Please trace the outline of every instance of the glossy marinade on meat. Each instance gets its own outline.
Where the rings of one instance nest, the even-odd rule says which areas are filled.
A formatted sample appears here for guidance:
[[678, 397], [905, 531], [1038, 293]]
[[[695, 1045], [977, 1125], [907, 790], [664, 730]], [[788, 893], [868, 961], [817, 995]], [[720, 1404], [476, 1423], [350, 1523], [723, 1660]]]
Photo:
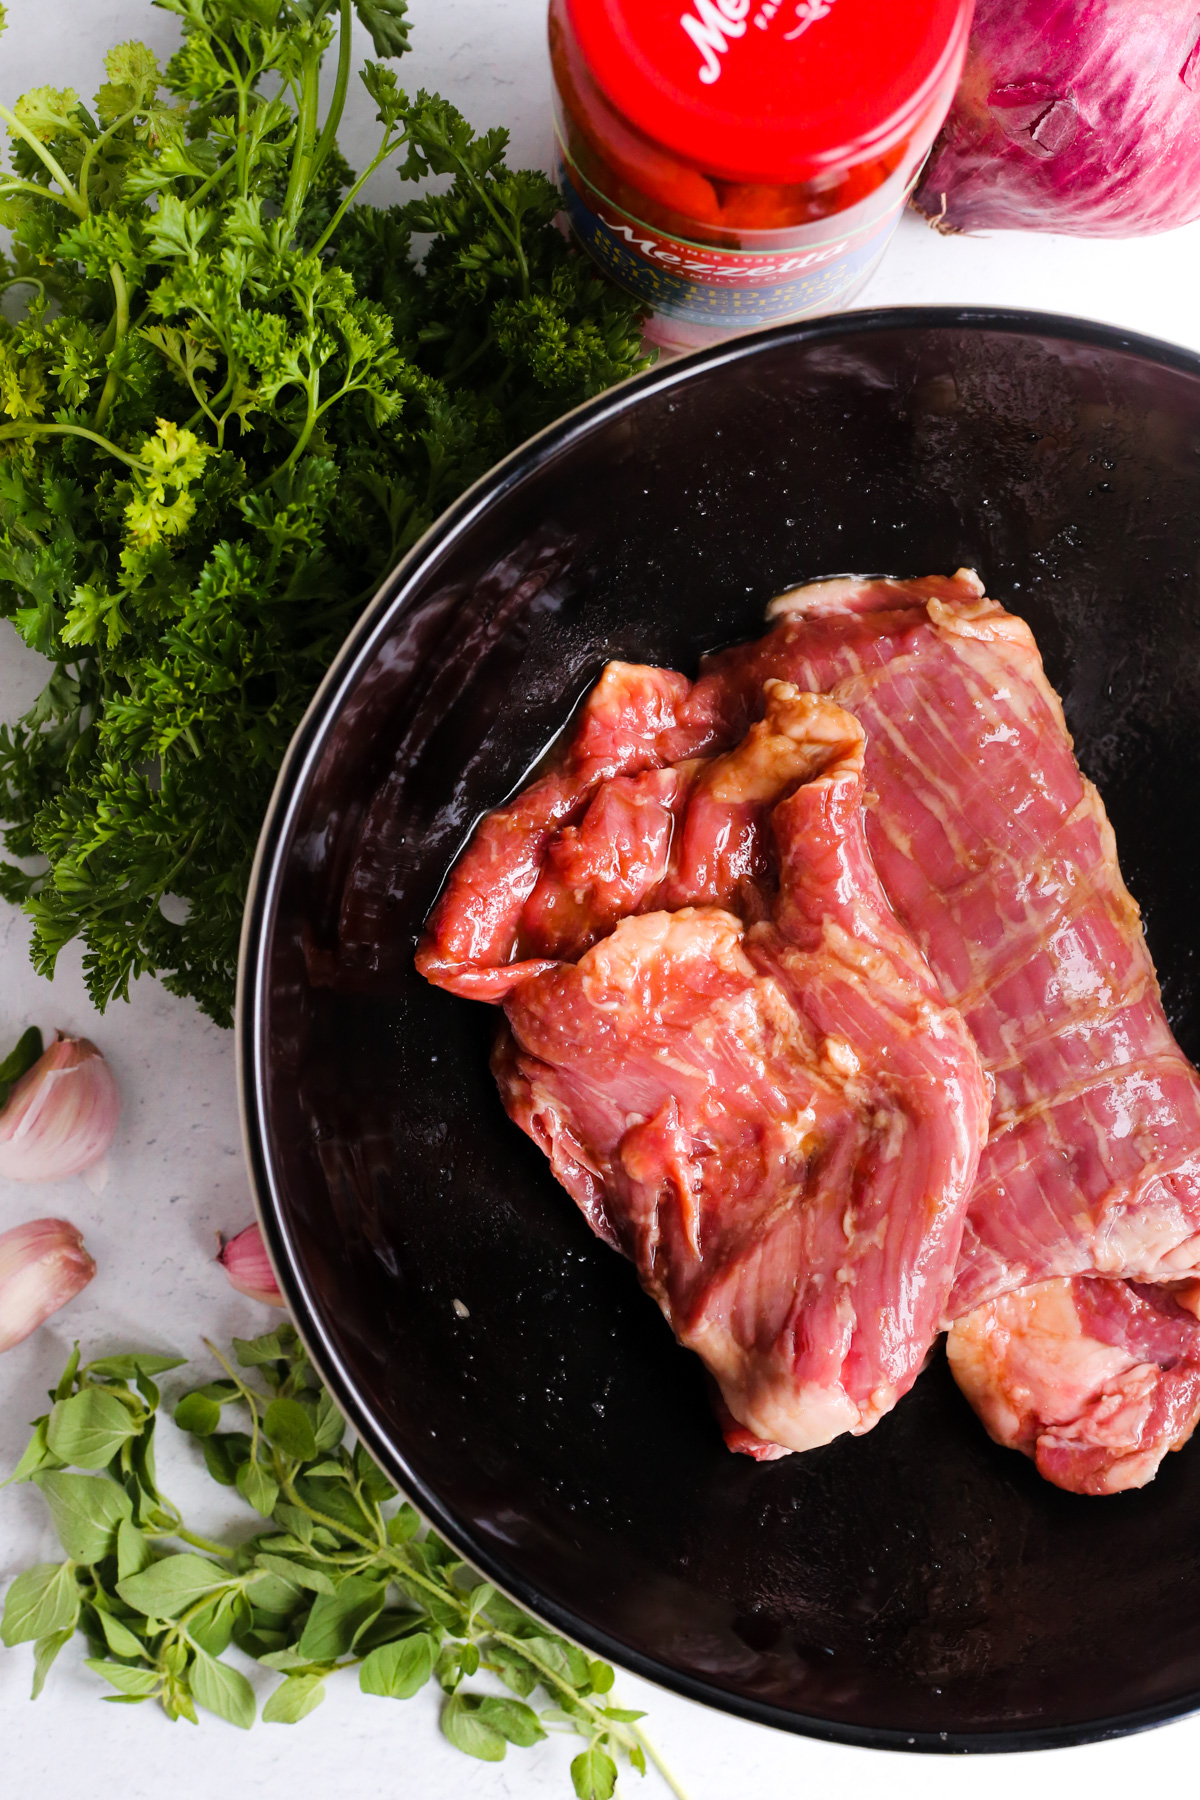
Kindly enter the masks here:
[[[1113, 835], [1098, 794], [1079, 771], [1061, 710], [1027, 625], [984, 597], [976, 577], [965, 571], [948, 581], [834, 581], [796, 590], [772, 604], [779, 625], [766, 638], [713, 659], [694, 696], [696, 706], [723, 706], [727, 731], [754, 715], [762, 680], [783, 675], [829, 693], [859, 716], [867, 731], [868, 840], [890, 901], [929, 959], [945, 997], [961, 1009], [994, 1084], [993, 1112], [949, 1305], [951, 1366], [992, 1434], [1033, 1456], [1045, 1477], [1077, 1492], [1104, 1493], [1150, 1480], [1165, 1454], [1188, 1439], [1200, 1410], [1200, 1329], [1175, 1302], [1200, 1259], [1200, 1080], [1170, 1034], [1137, 909], [1121, 878]], [[1168, 1314], [1174, 1350], [1157, 1358], [1143, 1342], [1156, 1305]], [[1019, 1431], [1007, 1425], [1014, 1391], [1027, 1401]], [[1162, 1294], [1127, 1286], [1119, 1277], [1160, 1284]]]
[[[613, 662], [587, 697], [565, 752], [554, 768], [481, 822], [452, 871], [417, 951], [417, 967], [429, 980], [462, 996], [495, 1001], [563, 955], [580, 954], [624, 916], [649, 909], [683, 844], [677, 826], [691, 798], [698, 758], [731, 740], [722, 720], [691, 704], [692, 684], [675, 671]], [[741, 857], [762, 862], [758, 816], [748, 825], [755, 842], [743, 848]], [[750, 870], [728, 867], [735, 882]]]
[[1164, 1456], [1188, 1440], [1200, 1414], [1200, 1325], [1176, 1289], [1097, 1276], [1072, 1276], [1034, 1284], [976, 1307], [951, 1326], [946, 1345], [953, 1375], [995, 1441], [1028, 1454], [1046, 1479], [1075, 1493], [1101, 1495], [1141, 1486], [1153, 1478]]
[[[461, 949], [513, 959], [476, 965], [490, 997], [503, 997], [507, 1021], [493, 1062], [507, 1110], [541, 1147], [597, 1234], [629, 1256], [681, 1342], [697, 1351], [720, 1388], [731, 1446], [759, 1456], [809, 1448], [871, 1427], [912, 1384], [938, 1331], [960, 1245], [964, 1209], [986, 1129], [987, 1092], [972, 1043], [884, 899], [863, 836], [863, 728], [840, 707], [780, 681], [764, 686], [765, 715], [725, 754], [630, 771], [660, 746], [694, 748], [700, 725], [683, 688], [674, 689], [669, 720], [654, 712], [665, 689], [647, 671], [609, 670], [592, 700], [642, 706], [646, 729], [625, 732], [626, 762], [575, 799], [573, 823], [545, 821], [595, 732], [588, 704], [564, 767], [483, 826], [457, 869], [419, 955], [426, 974], [468, 993], [475, 973]], [[487, 871], [507, 903], [490, 914], [489, 935], [463, 928]]]
[[[1113, 836], [1097, 792], [1080, 774], [1061, 710], [1027, 625], [987, 598], [973, 573], [911, 581], [837, 579], [794, 590], [772, 603], [773, 631], [708, 660], [695, 684], [674, 672], [613, 663], [589, 698], [566, 753], [552, 772], [483, 824], [453, 874], [418, 955], [426, 974], [457, 991], [497, 999], [518, 995], [527, 981], [577, 963], [631, 918], [698, 905], [723, 908], [761, 937], [783, 904], [769, 769], [751, 748], [777, 682], [829, 697], [865, 730], [865, 840], [888, 903], [931, 967], [942, 996], [964, 1018], [992, 1085], [991, 1119], [944, 1321], [960, 1320], [952, 1361], [989, 1428], [1005, 1411], [1005, 1384], [1039, 1375], [1034, 1417], [1060, 1437], [1070, 1424], [1087, 1453], [1036, 1453], [1048, 1478], [1093, 1493], [1144, 1480], [1191, 1431], [1190, 1347], [1176, 1364], [1135, 1359], [1082, 1398], [1067, 1376], [1095, 1317], [1148, 1317], [1124, 1278], [1178, 1289], [1200, 1264], [1200, 1082], [1169, 1032], [1136, 907], [1121, 879]], [[1021, 1291], [1003, 1310], [1004, 1358], [968, 1354], [969, 1346], [997, 1343], [994, 1304]], [[1170, 1316], [1181, 1343], [1198, 1333], [1176, 1306]], [[1084, 1443], [1100, 1418], [1110, 1422], [1106, 1445]], [[1029, 1423], [1007, 1440], [1034, 1455]], [[1077, 1304], [1044, 1298], [1065, 1280]], [[1126, 1400], [1135, 1387], [1147, 1404], [1136, 1420]]]
[[778, 626], [762, 640], [712, 659], [692, 698], [698, 708], [720, 700], [729, 733], [758, 711], [763, 681], [776, 676], [831, 695], [858, 716], [867, 733], [868, 841], [888, 899], [930, 963], [945, 998], [960, 1009], [995, 1085], [991, 1131], [972, 1201], [949, 1316], [1032, 1281], [1092, 1271], [1159, 1282], [1191, 1273], [1200, 1261], [1200, 1082], [1169, 1031], [1137, 909], [1121, 878], [1113, 836], [1099, 795], [1078, 769], [1065, 721], [1028, 626], [986, 597], [974, 574], [963, 572], [950, 580], [828, 582], [800, 589], [772, 603]]

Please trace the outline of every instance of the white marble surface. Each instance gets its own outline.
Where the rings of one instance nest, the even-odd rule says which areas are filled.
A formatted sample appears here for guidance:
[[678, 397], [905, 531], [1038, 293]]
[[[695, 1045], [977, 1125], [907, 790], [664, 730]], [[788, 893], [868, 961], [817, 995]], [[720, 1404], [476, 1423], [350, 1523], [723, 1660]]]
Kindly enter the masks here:
[[[97, 1020], [83, 994], [77, 954], [65, 953], [53, 987], [31, 973], [22, 916], [0, 908], [0, 1041], [30, 1021], [92, 1033], [113, 1061], [126, 1101], [106, 1187], [96, 1194], [81, 1179], [44, 1188], [0, 1182], [0, 1227], [56, 1211], [78, 1222], [101, 1270], [83, 1296], [0, 1364], [0, 1468], [12, 1466], [43, 1388], [55, 1377], [75, 1334], [95, 1353], [136, 1343], [203, 1355], [200, 1340], [264, 1328], [269, 1314], [232, 1294], [211, 1259], [217, 1230], [234, 1230], [251, 1216], [236, 1115], [233, 1042], [184, 1004], [143, 981], [132, 1002]], [[0, 1652], [0, 1781], [6, 1794], [86, 1792], [100, 1800], [208, 1800], [212, 1793], [307, 1796], [348, 1780], [357, 1792], [435, 1800], [566, 1795], [568, 1742], [512, 1753], [499, 1767], [468, 1763], [439, 1738], [432, 1692], [397, 1707], [334, 1684], [327, 1704], [296, 1729], [260, 1725], [247, 1736], [206, 1716], [198, 1732], [146, 1708], [105, 1707], [73, 1647], [64, 1652], [39, 1703], [29, 1704], [30, 1651]], [[1017, 1783], [1032, 1800], [1083, 1790], [1094, 1800], [1190, 1785], [1200, 1750], [1200, 1719], [1106, 1745], [970, 1762], [857, 1751], [787, 1737], [703, 1710], [625, 1676], [619, 1686], [629, 1702], [647, 1707], [652, 1734], [695, 1800], [781, 1800], [806, 1793], [851, 1800], [879, 1787], [903, 1800], [953, 1800], [967, 1781], [978, 1800], [1001, 1800]], [[1200, 349], [1200, 226], [1131, 245], [1005, 234], [982, 240], [941, 239], [910, 217], [861, 303], [1006, 304], [1088, 315]], [[415, 44], [403, 80], [443, 90], [479, 125], [508, 124], [518, 162], [542, 162], [548, 145], [543, 0], [411, 0]], [[139, 0], [9, 0], [9, 30], [0, 40], [0, 98], [46, 82], [92, 91], [107, 45], [137, 35], [165, 51], [174, 40], [174, 19]], [[55, 1551], [40, 1501], [27, 1488], [0, 1493], [0, 1579]], [[164, 1484], [204, 1527], [221, 1525], [220, 1496], [183, 1449], [163, 1456]], [[36, 690], [38, 665], [0, 625], [0, 718], [11, 717]], [[372, 131], [366, 105], [356, 108], [343, 140], [352, 161], [366, 151]], [[665, 1791], [653, 1776], [623, 1786], [652, 1800]], [[395, 191], [394, 177], [379, 176], [376, 198]]]

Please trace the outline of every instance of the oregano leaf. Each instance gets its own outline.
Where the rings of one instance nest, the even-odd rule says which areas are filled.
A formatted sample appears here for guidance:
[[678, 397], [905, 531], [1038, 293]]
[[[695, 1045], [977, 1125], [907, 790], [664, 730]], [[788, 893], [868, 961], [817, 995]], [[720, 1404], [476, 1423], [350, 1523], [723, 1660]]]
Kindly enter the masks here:
[[137, 1657], [143, 1654], [145, 1647], [124, 1622], [105, 1610], [97, 1609], [96, 1615], [109, 1650], [117, 1657]]
[[278, 1484], [257, 1460], [251, 1459], [241, 1464], [236, 1473], [236, 1487], [245, 1499], [264, 1517], [270, 1517], [277, 1500], [279, 1491]]
[[406, 1699], [416, 1694], [431, 1679], [435, 1653], [434, 1642], [427, 1633], [422, 1632], [374, 1648], [359, 1667], [359, 1683], [363, 1692], [383, 1697]]
[[182, 1430], [200, 1437], [207, 1437], [217, 1430], [221, 1417], [221, 1407], [216, 1401], [200, 1392], [194, 1391], [181, 1398], [174, 1410], [174, 1421]]
[[42, 1468], [53, 1469], [65, 1466], [62, 1461], [50, 1451], [47, 1436], [48, 1415], [36, 1421], [31, 1438], [12, 1473], [1, 1486], [29, 1481], [36, 1472]]
[[329, 1392], [323, 1389], [317, 1399], [314, 1432], [317, 1451], [335, 1449], [342, 1441], [346, 1427], [344, 1418]]
[[441, 1731], [457, 1749], [480, 1760], [491, 1762], [503, 1761], [507, 1746], [505, 1735], [480, 1715], [472, 1697], [456, 1693], [446, 1700], [440, 1716]]
[[241, 1729], [250, 1729], [258, 1710], [254, 1691], [246, 1677], [197, 1645], [189, 1672], [192, 1695], [200, 1705]]
[[333, 1595], [336, 1591], [335, 1584], [324, 1570], [307, 1566], [295, 1560], [268, 1553], [260, 1552], [255, 1559], [258, 1566], [272, 1572], [291, 1584], [324, 1595]]
[[520, 1747], [529, 1747], [547, 1736], [532, 1709], [520, 1701], [494, 1696], [486, 1696], [479, 1702], [478, 1717], [501, 1733], [511, 1743]]
[[388, 1521], [387, 1530], [389, 1541], [398, 1546], [410, 1541], [420, 1528], [420, 1518], [415, 1509], [406, 1501]]
[[44, 1687], [49, 1670], [60, 1651], [74, 1634], [74, 1627], [65, 1627], [37, 1639], [34, 1646], [34, 1674], [30, 1699], [37, 1699]]
[[265, 1723], [293, 1724], [299, 1722], [325, 1700], [325, 1679], [318, 1675], [289, 1675], [271, 1694], [263, 1707], [262, 1718]]
[[132, 1518], [132, 1504], [124, 1488], [102, 1476], [82, 1475], [64, 1471], [41, 1470], [32, 1478], [47, 1502], [60, 1541], [67, 1556], [78, 1562], [88, 1564], [100, 1561], [114, 1550], [120, 1522]]
[[157, 1670], [131, 1666], [99, 1659], [87, 1659], [85, 1665], [120, 1690], [123, 1697], [145, 1698], [155, 1693], [161, 1684], [162, 1678]]
[[198, 1599], [229, 1585], [232, 1576], [215, 1563], [190, 1552], [166, 1556], [139, 1573], [118, 1581], [117, 1593], [126, 1604], [152, 1618], [175, 1619]]
[[285, 1324], [250, 1341], [234, 1337], [233, 1344], [237, 1360], [242, 1367], [265, 1367], [286, 1357], [296, 1347], [297, 1337], [294, 1328]]
[[47, 1440], [50, 1450], [66, 1464], [91, 1470], [104, 1468], [126, 1442], [138, 1434], [139, 1424], [129, 1409], [113, 1392], [100, 1388], [85, 1388], [68, 1398], [56, 1401], [48, 1419]]
[[135, 1352], [108, 1356], [89, 1363], [85, 1372], [90, 1376], [132, 1380], [139, 1375], [151, 1377], [185, 1365], [187, 1358], [146, 1352]]
[[52, 1397], [55, 1402], [67, 1399], [73, 1393], [80, 1364], [80, 1346], [77, 1340], [74, 1345]]
[[24, 1641], [34, 1641], [67, 1630], [73, 1630], [79, 1615], [80, 1595], [72, 1562], [59, 1564], [38, 1564], [20, 1573], [8, 1588], [0, 1630], [0, 1642], [9, 1647]]
[[269, 1440], [287, 1455], [299, 1461], [310, 1461], [317, 1456], [317, 1443], [313, 1424], [302, 1405], [294, 1399], [280, 1398], [271, 1402], [265, 1410], [263, 1428]]
[[128, 1519], [122, 1519], [118, 1524], [117, 1533], [118, 1580], [122, 1581], [129, 1576], [138, 1574], [148, 1567], [153, 1559], [153, 1554], [150, 1541], [141, 1530]]
[[612, 1800], [617, 1777], [617, 1767], [611, 1756], [596, 1744], [592, 1744], [573, 1759], [569, 1769], [577, 1800]]
[[333, 1661], [351, 1651], [358, 1633], [382, 1610], [386, 1596], [386, 1584], [363, 1576], [353, 1576], [346, 1579], [333, 1595], [317, 1595], [297, 1647], [299, 1653], [316, 1662]]
[[508, 1646], [493, 1643], [488, 1646], [488, 1659], [494, 1666], [501, 1681], [521, 1698], [529, 1695], [542, 1679], [540, 1672], [526, 1659], [521, 1657]]
[[[237, 1472], [245, 1456], [235, 1458], [232, 1440], [243, 1434], [228, 1433], [202, 1437], [201, 1446], [206, 1466], [211, 1477], [222, 1485], [227, 1487], [235, 1485]], [[248, 1438], [245, 1445], [248, 1451], [249, 1443]]]

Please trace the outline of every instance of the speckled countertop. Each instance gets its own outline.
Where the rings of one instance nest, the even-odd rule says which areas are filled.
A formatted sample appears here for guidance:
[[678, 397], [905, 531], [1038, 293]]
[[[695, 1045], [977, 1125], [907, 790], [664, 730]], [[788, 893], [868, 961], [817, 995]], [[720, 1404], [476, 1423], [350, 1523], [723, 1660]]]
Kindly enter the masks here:
[[[105, 1185], [96, 1192], [81, 1179], [42, 1188], [0, 1181], [0, 1227], [56, 1212], [79, 1224], [100, 1270], [83, 1296], [0, 1363], [0, 1468], [12, 1467], [41, 1393], [60, 1370], [72, 1337], [81, 1335], [93, 1354], [137, 1344], [202, 1356], [201, 1340], [264, 1330], [271, 1314], [231, 1293], [212, 1261], [218, 1230], [234, 1231], [252, 1215], [239, 1138], [232, 1038], [146, 981], [131, 1002], [97, 1020], [81, 987], [78, 951], [67, 950], [52, 988], [31, 972], [24, 918], [0, 903], [0, 1041], [28, 1022], [91, 1033], [114, 1063], [126, 1104]], [[511, 1752], [503, 1765], [470, 1763], [441, 1740], [432, 1690], [402, 1705], [362, 1699], [353, 1682], [331, 1683], [327, 1703], [295, 1729], [260, 1725], [246, 1735], [205, 1715], [200, 1729], [170, 1723], [154, 1709], [102, 1706], [99, 1686], [69, 1646], [36, 1706], [28, 1702], [31, 1651], [0, 1652], [0, 1790], [9, 1795], [88, 1794], [98, 1800], [200, 1800], [319, 1795], [343, 1784], [393, 1800], [566, 1796], [568, 1742]], [[1200, 1720], [1085, 1749], [962, 1761], [859, 1751], [789, 1737], [709, 1712], [624, 1676], [618, 1691], [648, 1712], [647, 1727], [694, 1800], [856, 1799], [881, 1789], [897, 1800], [953, 1800], [968, 1782], [975, 1800], [1009, 1800], [1015, 1785], [1031, 1800], [1054, 1800], [1082, 1790], [1093, 1800], [1186, 1790], [1200, 1758]], [[1200, 226], [1138, 243], [1093, 243], [1009, 233], [982, 240], [942, 239], [909, 217], [859, 304], [956, 303], [1020, 306], [1096, 317], [1200, 349]], [[477, 125], [508, 124], [517, 164], [545, 163], [549, 142], [543, 0], [410, 0], [414, 46], [403, 79], [445, 92]], [[136, 35], [168, 51], [175, 21], [140, 0], [9, 0], [9, 30], [0, 40], [0, 93], [5, 99], [46, 81], [92, 91], [107, 46]], [[26, 1488], [0, 1494], [0, 1580], [56, 1551], [40, 1499]], [[221, 1495], [164, 1432], [163, 1484], [202, 1529], [221, 1526]], [[11, 718], [37, 692], [39, 665], [0, 624], [0, 718]], [[353, 111], [342, 139], [353, 163], [374, 132], [366, 105]], [[651, 1800], [666, 1792], [654, 1776], [622, 1786]]]

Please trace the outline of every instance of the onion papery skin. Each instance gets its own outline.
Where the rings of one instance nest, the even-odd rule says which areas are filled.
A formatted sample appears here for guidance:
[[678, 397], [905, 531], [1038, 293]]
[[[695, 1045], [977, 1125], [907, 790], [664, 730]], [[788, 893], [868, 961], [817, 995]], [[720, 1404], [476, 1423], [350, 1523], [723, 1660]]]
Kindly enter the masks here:
[[1191, 0], [978, 0], [964, 75], [951, 110], [913, 199], [914, 207], [942, 230], [1026, 229], [1074, 235], [1125, 238], [1174, 229], [1200, 216], [1200, 3]]
[[20, 1225], [0, 1234], [0, 1352], [7, 1351], [22, 1341], [84, 1288], [94, 1275], [96, 1267], [77, 1228], [68, 1221], [50, 1217]]
[[38, 1061], [15, 1085], [0, 1116], [0, 1177], [31, 1181], [61, 1179], [80, 1172], [98, 1162], [110, 1147], [121, 1114], [120, 1094], [109, 1064], [91, 1041], [60, 1033]]
[[285, 1303], [268, 1256], [260, 1227], [254, 1223], [223, 1244], [217, 1258], [231, 1284], [238, 1292], [272, 1306], [283, 1307]]

